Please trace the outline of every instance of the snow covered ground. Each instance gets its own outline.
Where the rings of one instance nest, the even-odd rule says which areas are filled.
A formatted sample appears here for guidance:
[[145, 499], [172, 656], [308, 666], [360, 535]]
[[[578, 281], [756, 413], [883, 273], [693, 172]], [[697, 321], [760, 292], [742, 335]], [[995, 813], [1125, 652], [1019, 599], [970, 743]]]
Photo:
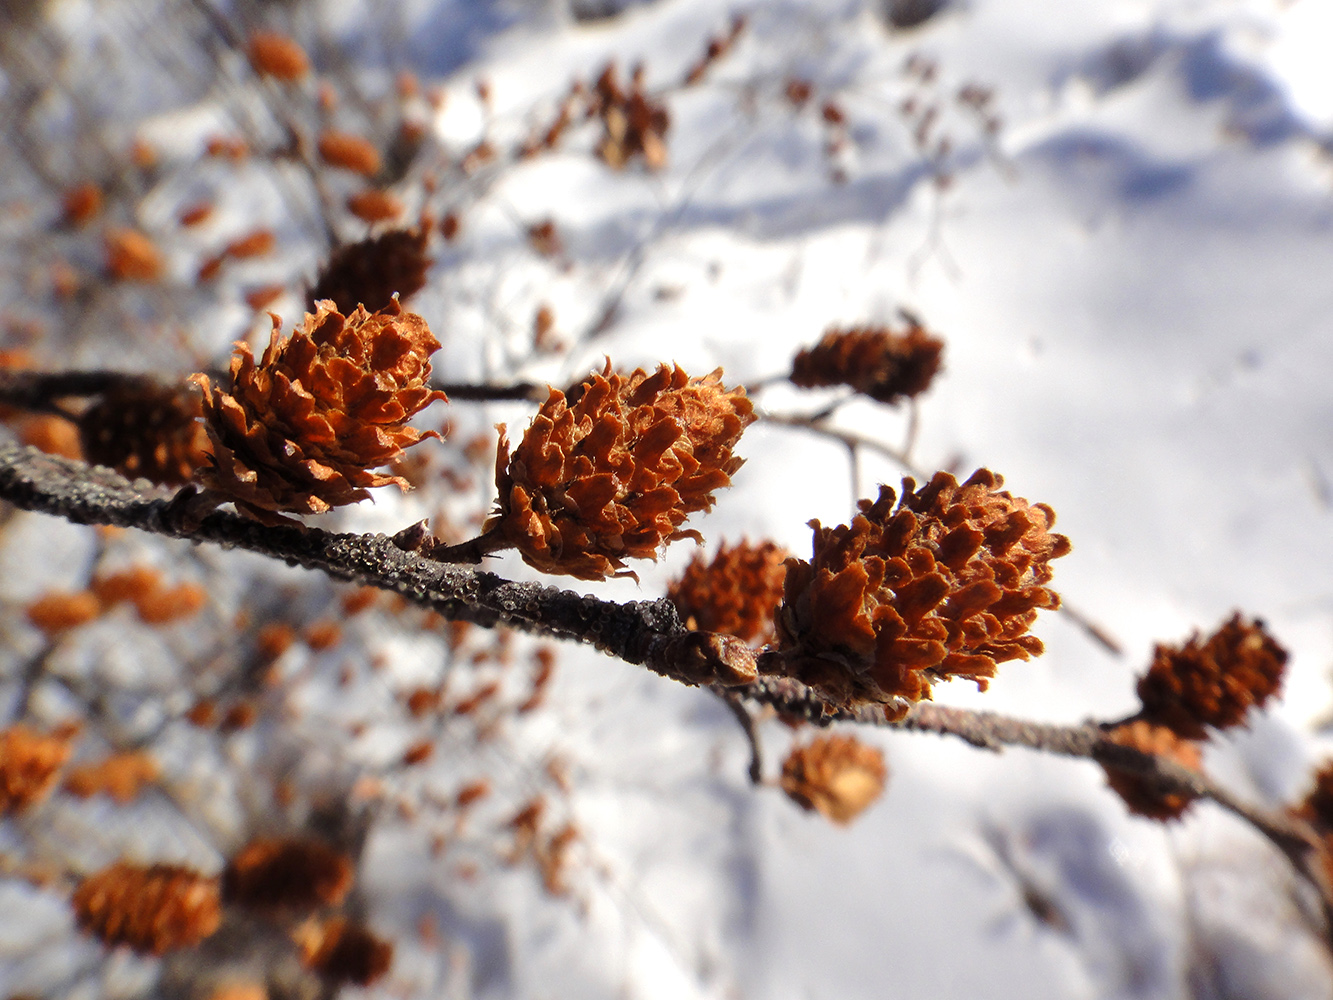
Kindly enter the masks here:
[[[1272, 805], [1300, 797], [1333, 709], [1333, 401], [1333, 64], [1333, 3], [1323, 0], [961, 0], [913, 30], [889, 30], [876, 2], [653, 0], [602, 21], [577, 22], [561, 4], [418, 0], [400, 7], [404, 61], [449, 92], [433, 128], [451, 150], [476, 142], [486, 121], [473, 89], [479, 77], [491, 85], [490, 136], [504, 142], [526, 134], [534, 106], [551, 109], [572, 78], [643, 60], [649, 89], [674, 83], [735, 11], [749, 15], [746, 32], [699, 86], [672, 91], [668, 166], [660, 174], [612, 173], [583, 149], [558, 152], [504, 172], [468, 217], [463, 243], [440, 254], [433, 283], [414, 303], [446, 342], [436, 366], [450, 378], [508, 378], [535, 305], [549, 301], [572, 351], [517, 373], [561, 384], [610, 358], [623, 367], [666, 361], [747, 384], [778, 374], [830, 324], [888, 320], [907, 308], [947, 340], [946, 372], [921, 402], [915, 460], [923, 469], [991, 467], [1015, 494], [1052, 505], [1075, 551], [1056, 565], [1055, 588], [1123, 644], [1117, 657], [1058, 614], [1041, 623], [1045, 657], [1006, 665], [985, 695], [958, 684], [938, 688], [938, 700], [1057, 722], [1127, 715], [1154, 644], [1212, 630], [1235, 609], [1262, 617], [1292, 655], [1282, 703], [1209, 749], [1208, 768], [1250, 799]], [[1247, 828], [1205, 805], [1170, 827], [1128, 817], [1095, 766], [1015, 751], [993, 756], [935, 736], [859, 733], [887, 750], [891, 776], [885, 799], [847, 830], [800, 812], [776, 790], [747, 784], [747, 746], [721, 703], [595, 654], [565, 649], [547, 720], [516, 733], [497, 766], [518, 775], [555, 744], [574, 769], [571, 807], [583, 831], [576, 899], [551, 898], [523, 871], [467, 883], [406, 824], [373, 834], [365, 874], [372, 919], [410, 931], [424, 906], [438, 917], [450, 956], [404, 941], [382, 995], [583, 998], [1307, 998], [1333, 996], [1333, 966], [1299, 923], [1284, 862]], [[757, 424], [740, 445], [748, 462], [711, 515], [691, 521], [710, 541], [765, 537], [807, 553], [810, 517], [839, 524], [853, 508], [846, 451], [804, 431]], [[630, 580], [588, 588], [619, 599], [654, 597], [691, 556], [685, 543]], [[906, 414], [859, 402], [840, 411], [840, 425], [900, 443]], [[531, 254], [516, 222], [554, 218], [569, 266]], [[330, 3], [330, 30], [345, 42], [364, 31], [378, 4]], [[421, 514], [409, 496], [358, 514], [368, 530], [395, 530]], [[522, 407], [493, 405], [456, 417], [460, 434], [525, 419]], [[956, 96], [967, 84], [989, 89], [1002, 127], [992, 135]], [[759, 395], [766, 409], [809, 413], [823, 398], [776, 385]], [[857, 474], [862, 497], [903, 470], [867, 453]], [[932, 105], [948, 149], [914, 142], [913, 123]], [[845, 146], [827, 156], [826, 100], [845, 114]], [[763, 728], [771, 775], [790, 734], [773, 721]], [[802, 109], [785, 96], [791, 79], [810, 81], [815, 97]], [[619, 305], [607, 329], [580, 339], [613, 295]], [[491, 567], [518, 577], [531, 572], [509, 557]], [[496, 314], [518, 318], [497, 336]]]

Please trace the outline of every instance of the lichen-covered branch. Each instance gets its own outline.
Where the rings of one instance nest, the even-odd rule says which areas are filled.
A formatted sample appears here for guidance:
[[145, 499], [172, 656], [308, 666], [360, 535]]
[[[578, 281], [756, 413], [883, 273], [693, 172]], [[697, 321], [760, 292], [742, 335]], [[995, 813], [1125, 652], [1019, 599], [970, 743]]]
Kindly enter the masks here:
[[709, 633], [687, 632], [667, 599], [617, 604], [539, 584], [508, 581], [495, 575], [425, 559], [399, 548], [388, 536], [341, 534], [298, 525], [266, 525], [252, 519], [215, 510], [201, 518], [191, 509], [189, 489], [173, 499], [144, 490], [110, 470], [9, 444], [0, 446], [0, 497], [21, 508], [60, 517], [76, 523], [115, 525], [251, 551], [350, 581], [398, 592], [411, 601], [452, 618], [489, 626], [500, 624], [584, 642], [632, 664], [640, 664], [685, 683], [743, 683], [754, 678], [754, 659], [738, 640]]

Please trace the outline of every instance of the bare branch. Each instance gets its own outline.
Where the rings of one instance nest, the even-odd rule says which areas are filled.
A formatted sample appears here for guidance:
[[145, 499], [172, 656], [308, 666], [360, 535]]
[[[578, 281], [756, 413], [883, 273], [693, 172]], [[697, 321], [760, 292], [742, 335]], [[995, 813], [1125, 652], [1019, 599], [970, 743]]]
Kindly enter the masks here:
[[450, 383], [434, 379], [432, 388], [444, 391], [452, 402], [473, 401], [527, 401], [539, 403], [545, 402], [549, 394], [546, 387], [533, 382], [521, 382], [509, 384]]
[[197, 495], [190, 486], [171, 499], [142, 483], [133, 484], [111, 470], [10, 444], [0, 446], [0, 497], [21, 508], [85, 524], [108, 524], [247, 550], [364, 585], [393, 591], [448, 618], [490, 626], [501, 624], [590, 644], [603, 652], [685, 683], [712, 686], [736, 712], [741, 698], [756, 701], [819, 724], [846, 721], [955, 736], [979, 748], [997, 751], [1012, 745], [1092, 761], [1136, 775], [1164, 792], [1210, 799], [1252, 825], [1287, 857], [1298, 874], [1318, 890], [1327, 922], [1333, 927], [1333, 899], [1322, 873], [1320, 838], [1308, 824], [1290, 815], [1248, 804], [1205, 776], [1166, 759], [1112, 742], [1109, 723], [1054, 725], [923, 702], [895, 721], [880, 706], [866, 705], [851, 709], [830, 705], [817, 691], [788, 678], [757, 675], [765, 659], [733, 636], [686, 630], [669, 599], [615, 603], [536, 583], [512, 582], [490, 574], [427, 559], [399, 547], [389, 536], [332, 533], [298, 524], [272, 526], [216, 510], [200, 518], [190, 505]]
[[735, 637], [686, 631], [668, 599], [618, 604], [540, 584], [508, 581], [495, 575], [428, 560], [400, 548], [386, 535], [337, 534], [297, 524], [270, 526], [233, 514], [214, 512], [200, 519], [190, 511], [191, 487], [170, 499], [132, 484], [113, 471], [11, 444], [0, 446], [0, 497], [19, 507], [84, 524], [108, 524], [251, 551], [360, 584], [398, 592], [411, 601], [450, 618], [490, 626], [501, 624], [587, 643], [615, 657], [687, 683], [743, 684], [755, 678], [754, 655]]
[[771, 705], [781, 711], [824, 726], [835, 721], [847, 721], [957, 737], [978, 748], [999, 752], [1014, 745], [1060, 756], [1086, 759], [1132, 774], [1163, 792], [1208, 799], [1252, 825], [1286, 856], [1297, 873], [1319, 893], [1327, 925], [1333, 929], [1333, 896], [1322, 872], [1322, 840], [1310, 825], [1282, 810], [1268, 810], [1244, 801], [1206, 776], [1165, 758], [1114, 742], [1109, 735], [1115, 723], [1088, 722], [1071, 726], [1044, 724], [997, 714], [920, 702], [899, 720], [890, 720], [878, 705], [847, 709], [829, 706], [815, 690], [789, 678], [763, 677], [750, 686], [732, 689], [731, 695]]

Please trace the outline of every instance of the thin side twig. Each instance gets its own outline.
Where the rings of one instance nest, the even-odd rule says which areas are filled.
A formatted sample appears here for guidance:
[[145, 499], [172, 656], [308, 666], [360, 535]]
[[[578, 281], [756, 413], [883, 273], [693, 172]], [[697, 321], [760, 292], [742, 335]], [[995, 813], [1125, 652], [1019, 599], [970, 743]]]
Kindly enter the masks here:
[[1060, 756], [1090, 760], [1141, 778], [1161, 792], [1211, 800], [1255, 828], [1288, 859], [1296, 873], [1319, 893], [1327, 929], [1333, 929], [1333, 894], [1322, 871], [1323, 843], [1311, 825], [1284, 811], [1266, 809], [1243, 800], [1207, 776], [1165, 758], [1114, 742], [1109, 736], [1114, 723], [1087, 722], [1079, 725], [1044, 724], [994, 713], [945, 706], [930, 702], [917, 703], [902, 718], [891, 718], [878, 706], [869, 705], [851, 709], [829, 706], [814, 690], [790, 678], [762, 677], [753, 684], [733, 689], [731, 695], [770, 705], [781, 711], [823, 725], [839, 720], [956, 737], [980, 749], [999, 752], [1008, 747], [1022, 747]]
[[771, 424], [800, 429], [838, 441], [849, 448], [864, 448], [887, 457], [910, 475], [921, 481], [929, 480], [929, 475], [913, 464], [906, 454], [872, 437], [832, 427], [814, 417], [798, 415], [780, 414], [764, 411], [756, 411], [759, 420]]

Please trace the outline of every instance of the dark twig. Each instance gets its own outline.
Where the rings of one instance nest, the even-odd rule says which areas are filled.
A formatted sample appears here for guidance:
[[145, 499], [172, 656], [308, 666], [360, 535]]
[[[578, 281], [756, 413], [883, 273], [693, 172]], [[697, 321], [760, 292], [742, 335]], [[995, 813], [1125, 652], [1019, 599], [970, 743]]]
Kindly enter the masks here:
[[337, 534], [300, 525], [265, 525], [248, 518], [217, 511], [201, 516], [193, 489], [187, 487], [173, 500], [145, 493], [113, 471], [10, 444], [0, 446], [0, 497], [19, 507], [86, 524], [108, 524], [248, 550], [346, 580], [395, 592], [448, 618], [489, 626], [501, 624], [587, 643], [615, 657], [687, 683], [743, 684], [755, 678], [755, 655], [735, 637], [687, 631], [667, 599], [617, 604], [535, 583], [512, 582], [490, 574], [429, 560], [400, 548], [386, 535]]
[[864, 448], [887, 457], [909, 474], [922, 481], [929, 479], [929, 475], [914, 465], [906, 454], [872, 437], [832, 427], [813, 416], [778, 414], [765, 411], [756, 411], [758, 418], [767, 423], [805, 430], [840, 442], [850, 448]]
[[424, 521], [410, 526], [394, 535], [392, 539], [396, 546], [406, 551], [414, 552], [435, 562], [474, 565], [480, 563], [484, 557], [513, 546], [496, 531], [486, 532], [460, 543], [447, 544], [428, 534]]
[[154, 380], [144, 375], [107, 371], [77, 371], [46, 373], [22, 370], [0, 371], [0, 403], [27, 410], [68, 415], [55, 401], [64, 398], [81, 398], [99, 395], [119, 386], [135, 387]]
[[1113, 655], [1119, 657], [1124, 655], [1123, 645], [1105, 627], [1093, 620], [1079, 609], [1070, 605], [1063, 597], [1060, 606], [1057, 610], [1065, 617], [1094, 641], [1100, 645]]
[[728, 690], [714, 689], [740, 725], [749, 745], [751, 758], [748, 769], [748, 776], [753, 784], [758, 785], [762, 783], [763, 775], [763, 761], [761, 744], [754, 718], [741, 698]]
[[435, 380], [431, 387], [445, 391], [451, 402], [472, 401], [529, 401], [539, 403], [545, 402], [549, 394], [548, 387], [529, 382], [521, 382], [503, 385], [492, 385], [469, 383], [452, 383]]

